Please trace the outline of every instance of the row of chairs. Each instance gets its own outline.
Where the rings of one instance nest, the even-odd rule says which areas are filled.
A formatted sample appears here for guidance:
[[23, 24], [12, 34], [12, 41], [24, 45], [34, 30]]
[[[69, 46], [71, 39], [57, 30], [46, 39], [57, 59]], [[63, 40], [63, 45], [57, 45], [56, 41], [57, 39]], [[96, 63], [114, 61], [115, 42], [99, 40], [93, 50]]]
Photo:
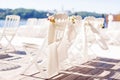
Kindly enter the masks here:
[[[82, 37], [78, 35], [81, 34], [80, 29], [82, 29], [84, 38], [83, 41], [83, 51], [82, 55], [84, 55], [84, 59], [88, 58], [88, 52], [86, 52], [88, 47], [87, 45], [88, 43], [88, 39], [86, 39], [90, 36], [87, 36], [86, 32], [87, 28], [94, 33], [96, 33], [100, 38], [101, 39], [101, 37], [98, 30], [95, 28], [93, 27], [96, 25], [94, 25], [92, 20], [88, 18], [85, 18], [83, 21], [82, 18], [79, 16], [74, 16], [69, 19], [68, 15], [64, 14], [54, 14], [50, 20], [49, 28], [48, 30], [48, 34], [44, 40], [43, 44], [42, 45], [38, 50], [37, 52], [33, 52], [37, 54], [33, 57], [31, 54], [30, 57], [32, 58], [31, 62], [23, 72], [22, 74], [25, 74], [27, 70], [29, 70], [32, 65], [35, 65], [37, 69], [38, 69], [41, 74], [45, 73], [45, 76], [41, 75], [43, 76], [39, 75], [43, 78], [49, 78], [57, 74], [58, 74], [61, 69], [60, 68], [61, 63], [68, 58], [68, 51], [72, 44], [73, 45], [76, 42], [74, 42], [76, 38], [76, 37], [80, 38]], [[20, 19], [20, 16], [18, 19], [18, 16], [16, 20], [15, 18], [16, 24], [15, 22], [17, 29], [15, 31], [13, 36], [8, 40], [8, 38], [6, 38], [7, 34], [4, 32], [13, 32], [11, 31], [7, 31], [7, 29], [6, 27], [3, 31], [3, 38], [4, 36], [11, 46], [12, 45], [11, 42], [13, 39], [15, 35], [18, 28], [18, 24]], [[27, 48], [31, 46], [32, 49], [34, 47], [30, 45], [28, 46], [25, 45], [24, 47]], [[38, 59], [40, 58], [41, 63], [39, 65], [38, 63]], [[44, 53], [44, 52], [47, 47], [48, 51], [49, 52]], [[104, 42], [100, 42], [103, 44], [105, 44], [104, 39], [101, 40]], [[29, 51], [25, 51], [29, 54], [31, 53]], [[13, 20], [11, 19], [7, 19], [7, 17], [5, 18], [8, 20]], [[107, 45], [103, 45], [106, 47], [107, 47]], [[73, 33], [73, 37], [71, 36]], [[8, 23], [11, 24], [11, 23], [12, 22]], [[11, 30], [10, 28], [9, 30]], [[80, 42], [79, 44], [81, 44]], [[87, 26], [89, 27], [86, 27]]]
[[[20, 16], [17, 16], [17, 15], [8, 15], [8, 16], [6, 16], [5, 24], [2, 29], [3, 29], [2, 33], [1, 33], [2, 35], [1, 35], [1, 40], [4, 38], [8, 41], [8, 45], [5, 48], [2, 49], [6, 52], [7, 49], [9, 44], [11, 48], [12, 47], [15, 50], [15, 47], [12, 44], [11, 42], [12, 42], [12, 40], [14, 39], [16, 33], [19, 27], [18, 27], [19, 26]], [[55, 30], [56, 29], [55, 26], [53, 26], [53, 24], [51, 24], [51, 28], [49, 28], [50, 35], [47, 35], [48, 36], [48, 39], [45, 39], [45, 40], [42, 46], [41, 46], [41, 48], [40, 48], [38, 53], [36, 53], [35, 58], [33, 58], [33, 60], [31, 60], [31, 64], [29, 65], [28, 68], [24, 71], [23, 74], [26, 72], [26, 70], [28, 70], [29, 68], [32, 64], [35, 64], [38, 70], [39, 69], [41, 71], [41, 69], [38, 68], [39, 67], [37, 61], [36, 61], [38, 57], [41, 56], [41, 54], [43, 50], [43, 48], [46, 48], [44, 47], [47, 42], [49, 44], [49, 40], [53, 36], [53, 38], [52, 41], [54, 41], [52, 43], [56, 41], [60, 41], [62, 39], [63, 36], [62, 35], [64, 34], [62, 33], [62, 35], [61, 36], [59, 35], [59, 37], [58, 38], [56, 34], [57, 34], [57, 32], [59, 32], [58, 34], [62, 32], [64, 32], [65, 27], [60, 28], [61, 26], [66, 26], [66, 22], [63, 21], [63, 22], [62, 22], [63, 24], [60, 23], [60, 22], [58, 24], [60, 24], [60, 27], [57, 27], [60, 28], [60, 32], [59, 32], [59, 29], [57, 29], [58, 31]], [[46, 65], [47, 69], [45, 70], [46, 73], [46, 70], [47, 70], [47, 73], [48, 73], [46, 76], [47, 78], [52, 76], [55, 75], [58, 72], [58, 67], [57, 67], [58, 65], [57, 64], [58, 62], [56, 62], [56, 60], [55, 61], [53, 60], [51, 61], [52, 57], [55, 58], [55, 56], [54, 57], [52, 56], [52, 53], [50, 53], [51, 52], [51, 50], [49, 51], [49, 57], [47, 59], [49, 60], [46, 62], [46, 60], [45, 59], [43, 59], [42, 64], [45, 61], [46, 63], [49, 63]], [[51, 31], [54, 31], [55, 33], [52, 34]], [[26, 50], [27, 53], [30, 54], [29, 51]], [[54, 29], [50, 30], [51, 28], [54, 28]], [[54, 16], [58, 17], [55, 14]], [[27, 48], [26, 45], [24, 47]], [[52, 47], [55, 47], [55, 46], [52, 46]], [[56, 55], [53, 53], [53, 55]], [[42, 55], [42, 57], [45, 55]], [[31, 56], [31, 59], [33, 56]], [[50, 49], [52, 49], [51, 47]], [[26, 56], [28, 56], [27, 54]], [[8, 63], [10, 63], [9, 61]], [[52, 69], [54, 67], [54, 69]], [[59, 43], [59, 44], [61, 44]], [[55, 50], [53, 49], [53, 50]], [[48, 55], [48, 53], [47, 54]], [[54, 64], [54, 63], [56, 63]], [[41, 65], [41, 66], [43, 66]], [[67, 16], [67, 15], [66, 15]], [[61, 17], [60, 17], [61, 18]], [[53, 35], [54, 35], [54, 36]], [[51, 41], [50, 41], [51, 42]], [[30, 45], [29, 45], [30, 46]], [[56, 65], [55, 65], [56, 64]]]
[[[11, 43], [17, 33], [18, 29], [20, 25], [19, 26], [20, 20], [20, 16], [16, 15], [7, 15], [3, 26], [0, 31], [0, 42], [4, 37], [6, 39], [8, 44], [4, 47], [3, 47], [1, 43], [1, 47], [4, 52], [6, 52], [6, 51], [9, 46], [12, 47], [14, 51], [16, 51], [14, 46], [11, 44], [13, 43]], [[34, 24], [35, 26], [35, 23], [37, 20], [36, 18], [29, 18], [27, 21], [27, 26], [30, 27], [31, 26], [32, 28]], [[42, 25], [43, 19], [41, 23], [41, 19], [38, 19], [38, 22], [39, 24], [36, 25]], [[45, 22], [45, 19], [44, 20]]]
[[[85, 33], [87, 33], [86, 28], [88, 27], [90, 31], [91, 31], [97, 35], [101, 40], [99, 40], [102, 45], [106, 50], [107, 48], [107, 46], [104, 40], [99, 33], [99, 31], [95, 28], [93, 27], [97, 24], [93, 24], [94, 20], [93, 22], [90, 17], [86, 18], [83, 21], [82, 18], [79, 16], [75, 16], [71, 18], [73, 19], [69, 19], [68, 15], [64, 14], [56, 14], [49, 17], [50, 25], [49, 24], [48, 34], [45, 40], [45, 41], [42, 46], [39, 50], [38, 53], [34, 59], [33, 57], [32, 63], [28, 66], [24, 72], [24, 73], [28, 70], [29, 70], [32, 65], [35, 64], [37, 69], [39, 69], [39, 70], [42, 75], [45, 71], [46, 72], [46, 76], [40, 76], [43, 78], [49, 78], [59, 73], [60, 70], [64, 68], [61, 68], [61, 64], [68, 58], [68, 51], [72, 44], [73, 45], [75, 43], [74, 40], [74, 38], [75, 40], [77, 35], [82, 34], [80, 31], [81, 28], [83, 32], [84, 40], [83, 38], [83, 43], [77, 43], [79, 44], [83, 44], [83, 52], [82, 54], [78, 54], [78, 56], [84, 56], [84, 60], [86, 61], [91, 60], [87, 58], [89, 58], [88, 51], [87, 53], [88, 46], [87, 44], [89, 43], [87, 39], [85, 38], [90, 37]], [[43, 64], [40, 65], [40, 68], [39, 65], [37, 62], [37, 59], [41, 56], [46, 56], [46, 59], [43, 59]], [[43, 49], [47, 47], [49, 49], [47, 54], [43, 54], [43, 53], [45, 50]], [[76, 36], [75, 34], [71, 39], [71, 34], [73, 33], [76, 32]], [[71, 63], [67, 62], [64, 63], [68, 65], [72, 65]], [[42, 65], [46, 63], [46, 68], [45, 65]], [[47, 46], [45, 45], [47, 42]], [[101, 25], [96, 25], [99, 26]], [[76, 31], [77, 29], [78, 31]], [[80, 35], [79, 37], [81, 37]]]

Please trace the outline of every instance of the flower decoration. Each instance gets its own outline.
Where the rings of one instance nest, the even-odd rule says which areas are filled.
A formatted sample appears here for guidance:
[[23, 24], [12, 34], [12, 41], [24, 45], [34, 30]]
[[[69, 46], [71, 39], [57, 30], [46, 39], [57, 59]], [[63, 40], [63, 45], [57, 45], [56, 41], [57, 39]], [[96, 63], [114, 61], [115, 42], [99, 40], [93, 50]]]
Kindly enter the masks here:
[[99, 24], [99, 27], [102, 28], [103, 28], [104, 25], [103, 24]]
[[53, 16], [49, 16], [48, 19], [50, 22], [54, 24], [55, 22], [55, 18]]
[[89, 26], [90, 24], [90, 22], [85, 20], [84, 23], [85, 26]]
[[74, 16], [72, 16], [68, 19], [74, 24], [76, 20], [76, 17]]

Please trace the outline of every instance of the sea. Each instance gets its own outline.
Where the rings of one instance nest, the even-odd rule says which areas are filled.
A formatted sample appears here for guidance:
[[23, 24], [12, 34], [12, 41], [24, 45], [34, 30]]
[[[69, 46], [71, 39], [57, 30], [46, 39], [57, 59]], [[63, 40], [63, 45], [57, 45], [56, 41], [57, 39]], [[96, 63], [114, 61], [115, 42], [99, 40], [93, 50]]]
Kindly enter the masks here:
[[[21, 26], [26, 24], [27, 20], [21, 20], [19, 24]], [[0, 20], [0, 27], [3, 27], [4, 25], [5, 20]]]

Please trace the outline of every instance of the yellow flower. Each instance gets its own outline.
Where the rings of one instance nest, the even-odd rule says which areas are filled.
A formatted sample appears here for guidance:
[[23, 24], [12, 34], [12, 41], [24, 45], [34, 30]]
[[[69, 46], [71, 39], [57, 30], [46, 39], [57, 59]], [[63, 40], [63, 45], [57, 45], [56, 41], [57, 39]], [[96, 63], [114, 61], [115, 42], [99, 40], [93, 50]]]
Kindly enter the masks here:
[[103, 28], [103, 24], [98, 25], [101, 27], [99, 28]]
[[49, 16], [48, 19], [51, 23], [55, 23], [55, 20], [53, 16]]
[[76, 20], [76, 17], [74, 16], [72, 16], [68, 19], [74, 24]]

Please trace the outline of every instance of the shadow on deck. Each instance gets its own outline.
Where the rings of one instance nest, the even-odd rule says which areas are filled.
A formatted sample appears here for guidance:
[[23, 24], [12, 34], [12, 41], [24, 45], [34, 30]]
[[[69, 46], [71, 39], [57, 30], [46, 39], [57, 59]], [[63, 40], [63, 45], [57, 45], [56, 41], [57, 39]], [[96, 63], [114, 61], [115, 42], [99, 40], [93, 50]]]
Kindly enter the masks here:
[[98, 57], [98, 58], [92, 60], [78, 66], [75, 66], [68, 69], [59, 73], [59, 74], [47, 80], [120, 80], [120, 60], [115, 59], [103, 58]]

